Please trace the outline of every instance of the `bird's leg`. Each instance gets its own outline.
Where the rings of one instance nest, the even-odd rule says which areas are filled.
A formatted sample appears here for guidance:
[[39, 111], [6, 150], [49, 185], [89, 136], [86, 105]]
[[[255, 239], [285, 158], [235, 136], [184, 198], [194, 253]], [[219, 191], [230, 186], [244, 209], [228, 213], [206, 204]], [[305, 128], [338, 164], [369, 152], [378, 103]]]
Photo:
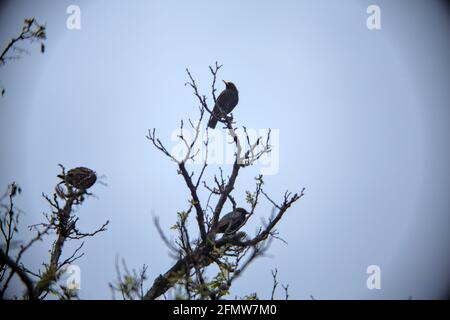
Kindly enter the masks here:
[[234, 124], [237, 122], [234, 122], [234, 118], [232, 113], [230, 113], [230, 115], [226, 117], [227, 119], [227, 123], [228, 121], [232, 124]]

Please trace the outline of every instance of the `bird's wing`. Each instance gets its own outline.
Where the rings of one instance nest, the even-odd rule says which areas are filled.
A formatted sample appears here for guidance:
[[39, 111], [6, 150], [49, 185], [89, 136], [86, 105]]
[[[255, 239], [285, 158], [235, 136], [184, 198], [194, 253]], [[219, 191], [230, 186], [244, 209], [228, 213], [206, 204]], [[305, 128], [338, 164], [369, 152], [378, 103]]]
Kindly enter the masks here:
[[238, 102], [238, 96], [236, 92], [229, 90], [228, 89], [226, 93], [223, 98], [222, 100], [221, 98], [220, 106], [226, 114], [229, 114], [236, 106]]
[[227, 114], [229, 96], [229, 92], [227, 90], [223, 90], [219, 95], [216, 100], [216, 102], [213, 110], [216, 115], [223, 116]]
[[233, 212], [229, 212], [231, 213], [228, 213], [221, 218], [218, 224], [218, 230], [219, 230], [224, 227], [228, 227], [232, 219]]
[[226, 89], [222, 91], [219, 95], [216, 100], [216, 105], [217, 103], [218, 102], [224, 99], [225, 93], [226, 95], [227, 90]]

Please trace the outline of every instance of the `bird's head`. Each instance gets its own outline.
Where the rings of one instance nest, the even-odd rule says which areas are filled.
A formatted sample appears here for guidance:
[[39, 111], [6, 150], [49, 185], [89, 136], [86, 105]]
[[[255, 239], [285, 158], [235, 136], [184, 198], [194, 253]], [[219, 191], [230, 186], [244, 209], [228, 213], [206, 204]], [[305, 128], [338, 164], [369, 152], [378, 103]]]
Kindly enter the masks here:
[[226, 87], [226, 89], [228, 89], [232, 90], [237, 91], [237, 88], [234, 83], [225, 81], [226, 80], [222, 80], [224, 83]]
[[245, 216], [246, 218], [250, 213], [248, 211], [243, 208], [236, 208], [236, 212], [237, 212]]

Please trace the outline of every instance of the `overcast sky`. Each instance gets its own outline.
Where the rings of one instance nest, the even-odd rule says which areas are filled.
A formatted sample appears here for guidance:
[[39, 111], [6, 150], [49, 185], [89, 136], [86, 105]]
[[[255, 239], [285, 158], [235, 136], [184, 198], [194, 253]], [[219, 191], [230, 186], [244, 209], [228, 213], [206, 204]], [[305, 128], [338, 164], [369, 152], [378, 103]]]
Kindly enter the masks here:
[[[278, 228], [288, 245], [275, 241], [268, 256], [256, 261], [232, 288], [233, 297], [258, 292], [261, 298], [270, 298], [272, 268], [278, 268], [280, 282], [289, 284], [291, 299], [318, 299], [443, 298], [450, 284], [449, 215], [449, 144], [450, 32], [448, 7], [438, 1], [201, 1], [31, 1], [4, 1], [0, 13], [0, 42], [3, 46], [19, 32], [24, 18], [34, 16], [47, 26], [46, 52], [41, 56], [38, 45], [25, 46], [31, 53], [0, 68], [0, 86], [7, 89], [0, 101], [0, 185], [3, 189], [14, 180], [24, 189], [17, 204], [25, 213], [20, 223], [24, 226], [42, 221], [41, 212], [49, 210], [40, 193], [51, 193], [57, 180], [59, 162], [68, 168], [84, 165], [106, 176], [107, 187], [97, 183], [92, 189], [98, 198], [89, 198], [79, 210], [80, 227], [90, 231], [110, 219], [109, 230], [84, 243], [85, 256], [77, 262], [81, 269], [81, 299], [110, 299], [109, 282], [115, 279], [115, 255], [125, 258], [130, 268], [138, 268], [144, 263], [149, 266], [149, 285], [173, 263], [152, 222], [152, 215], [157, 215], [168, 234], [178, 211], [186, 209], [189, 195], [174, 165], [145, 139], [148, 129], [155, 127], [159, 136], [171, 149], [176, 143], [170, 139], [182, 119], [197, 117], [197, 103], [186, 83], [185, 67], [189, 68], [205, 95], [211, 90], [208, 66], [217, 60], [224, 65], [218, 78], [235, 82], [241, 97], [234, 114], [238, 124], [257, 130], [271, 128], [277, 132], [275, 152], [268, 165], [275, 165], [266, 177], [266, 188], [274, 199], [281, 199], [285, 190], [300, 191], [304, 186], [307, 194], [286, 213]], [[245, 193], [266, 164], [243, 170], [233, 192], [240, 205], [245, 207]], [[36, 269], [47, 259], [51, 239], [37, 245], [24, 261]], [[366, 269], [370, 264], [381, 267], [381, 290], [366, 289]], [[66, 8], [73, 3], [81, 8], [81, 30], [68, 30]], [[368, 30], [366, 8], [373, 3], [381, 8], [381, 30]], [[243, 228], [252, 235], [261, 218], [270, 216], [271, 204], [263, 201], [251, 224]], [[20, 240], [28, 237], [26, 230], [20, 231]], [[210, 179], [216, 167], [212, 166], [206, 177]], [[193, 164], [189, 169], [198, 170], [201, 166]]]

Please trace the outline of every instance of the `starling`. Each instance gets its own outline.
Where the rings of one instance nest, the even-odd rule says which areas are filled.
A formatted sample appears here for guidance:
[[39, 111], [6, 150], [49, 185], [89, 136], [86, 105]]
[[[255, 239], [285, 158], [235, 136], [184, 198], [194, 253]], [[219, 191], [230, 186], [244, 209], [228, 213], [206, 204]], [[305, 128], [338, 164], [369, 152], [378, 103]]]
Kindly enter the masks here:
[[208, 123], [208, 127], [214, 129], [219, 119], [223, 118], [229, 114], [235, 107], [238, 103], [239, 98], [238, 95], [238, 91], [235, 85], [231, 82], [227, 82], [223, 80], [226, 86], [225, 90], [221, 92], [217, 99], [210, 118]]
[[249, 212], [242, 208], [236, 208], [236, 210], [228, 213], [222, 217], [218, 223], [217, 229], [217, 233], [230, 234], [236, 232], [243, 225], [246, 220], [247, 215], [249, 215]]
[[58, 177], [71, 186], [80, 190], [85, 190], [91, 187], [96, 182], [97, 178], [96, 173], [92, 170], [88, 168], [84, 167], [76, 167], [78, 168], [71, 169], [64, 175], [58, 175]]

